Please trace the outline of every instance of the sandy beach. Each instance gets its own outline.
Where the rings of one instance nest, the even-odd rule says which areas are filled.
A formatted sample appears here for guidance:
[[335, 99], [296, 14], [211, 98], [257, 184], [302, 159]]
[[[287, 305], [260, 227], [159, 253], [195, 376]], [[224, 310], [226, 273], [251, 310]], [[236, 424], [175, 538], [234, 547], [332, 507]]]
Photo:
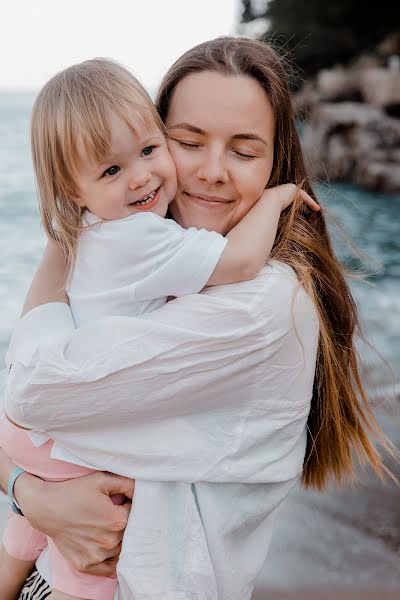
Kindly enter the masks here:
[[[323, 493], [307, 492], [296, 488], [280, 509], [268, 558], [259, 578], [252, 600], [373, 600], [398, 600], [400, 596], [400, 488], [393, 483], [383, 485], [374, 476], [364, 475], [362, 485], [355, 489], [345, 486], [338, 490], [332, 487]], [[400, 412], [397, 404], [389, 416], [380, 412], [380, 421], [390, 438], [399, 446], [400, 440]], [[4, 496], [0, 500], [0, 529], [4, 526], [7, 507]], [[395, 471], [400, 479], [400, 466]]]
[[[300, 489], [295, 490], [281, 508], [267, 561], [259, 578], [253, 600], [333, 600], [339, 598], [343, 600], [398, 600], [400, 596], [400, 488], [394, 483], [382, 484], [376, 477], [369, 474], [362, 477], [362, 483], [356, 489], [346, 486], [336, 489], [332, 487], [323, 493], [307, 492]], [[389, 408], [389, 413], [378, 411], [379, 420], [386, 433], [396, 445], [400, 446], [400, 406], [397, 399]], [[400, 466], [393, 471], [400, 479]]]

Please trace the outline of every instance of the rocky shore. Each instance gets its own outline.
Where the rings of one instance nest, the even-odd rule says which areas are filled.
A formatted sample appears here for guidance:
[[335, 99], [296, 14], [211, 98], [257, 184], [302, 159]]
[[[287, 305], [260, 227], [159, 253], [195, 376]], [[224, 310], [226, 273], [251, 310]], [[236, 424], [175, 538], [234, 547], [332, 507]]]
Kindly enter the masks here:
[[301, 117], [304, 121], [302, 129], [303, 146], [309, 163], [309, 170], [315, 178], [350, 182], [372, 190], [395, 194], [400, 192], [400, 55], [394, 53], [384, 60], [378, 56], [361, 57], [349, 67], [338, 66], [320, 71], [314, 79], [306, 82], [294, 96]]

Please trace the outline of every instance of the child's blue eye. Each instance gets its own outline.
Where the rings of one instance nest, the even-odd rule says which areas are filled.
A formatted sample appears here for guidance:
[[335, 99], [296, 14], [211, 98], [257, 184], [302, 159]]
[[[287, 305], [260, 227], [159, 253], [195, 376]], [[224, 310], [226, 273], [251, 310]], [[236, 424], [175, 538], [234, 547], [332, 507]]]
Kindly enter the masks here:
[[113, 176], [117, 174], [120, 170], [120, 167], [116, 166], [118, 165], [114, 165], [105, 170], [104, 174], [103, 172], [103, 176]]
[[141, 155], [147, 156], [151, 155], [154, 149], [154, 146], [149, 146], [142, 149]]

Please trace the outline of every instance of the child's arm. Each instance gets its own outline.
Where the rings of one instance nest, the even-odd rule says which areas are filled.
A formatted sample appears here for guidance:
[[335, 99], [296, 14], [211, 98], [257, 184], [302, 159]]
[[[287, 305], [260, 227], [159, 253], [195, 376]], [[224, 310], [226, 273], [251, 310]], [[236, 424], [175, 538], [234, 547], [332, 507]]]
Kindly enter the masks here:
[[303, 190], [292, 184], [285, 184], [264, 190], [260, 199], [245, 216], [226, 236], [229, 240], [213, 273], [206, 285], [218, 285], [254, 279], [265, 264], [270, 254], [275, 238], [281, 211], [287, 207], [298, 197], [311, 208], [316, 211], [320, 210], [319, 205]]
[[[26, 297], [21, 316], [23, 316], [33, 308], [45, 303], [52, 302], [59, 302], [68, 303], [67, 296], [65, 290], [66, 268], [65, 259], [60, 247], [56, 242], [49, 240], [46, 247], [41, 261]], [[48, 276], [49, 271], [53, 275], [50, 280]]]
[[14, 600], [19, 597], [26, 581], [33, 570], [35, 565], [36, 560], [20, 560], [8, 554], [3, 545], [0, 544], [0, 571], [2, 595], [1, 596], [2, 600]]

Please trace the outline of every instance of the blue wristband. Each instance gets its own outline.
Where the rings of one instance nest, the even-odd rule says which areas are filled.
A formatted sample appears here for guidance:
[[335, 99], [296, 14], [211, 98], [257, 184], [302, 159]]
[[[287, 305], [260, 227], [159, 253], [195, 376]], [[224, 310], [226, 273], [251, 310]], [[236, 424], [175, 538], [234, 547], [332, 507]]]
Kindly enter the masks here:
[[11, 510], [15, 513], [21, 516], [24, 516], [22, 512], [16, 503], [14, 496], [14, 486], [17, 479], [20, 475], [26, 472], [25, 470], [17, 466], [11, 473], [8, 479], [7, 489], [8, 497], [9, 502], [8, 503]]

